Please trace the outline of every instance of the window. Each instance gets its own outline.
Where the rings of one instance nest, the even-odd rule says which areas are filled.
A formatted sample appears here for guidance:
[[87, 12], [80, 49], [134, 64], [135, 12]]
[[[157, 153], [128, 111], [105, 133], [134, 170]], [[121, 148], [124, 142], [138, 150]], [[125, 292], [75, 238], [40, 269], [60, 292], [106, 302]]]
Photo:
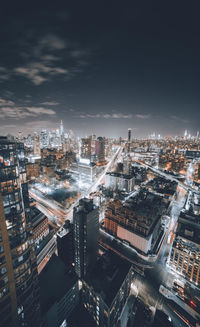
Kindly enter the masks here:
[[7, 268], [6, 267], [2, 267], [0, 270], [0, 275], [4, 275], [7, 271]]
[[4, 264], [6, 260], [5, 261], [5, 256], [2, 256], [0, 259], [0, 265]]
[[6, 287], [0, 291], [0, 299], [4, 296], [9, 292], [9, 287], [8, 286]]

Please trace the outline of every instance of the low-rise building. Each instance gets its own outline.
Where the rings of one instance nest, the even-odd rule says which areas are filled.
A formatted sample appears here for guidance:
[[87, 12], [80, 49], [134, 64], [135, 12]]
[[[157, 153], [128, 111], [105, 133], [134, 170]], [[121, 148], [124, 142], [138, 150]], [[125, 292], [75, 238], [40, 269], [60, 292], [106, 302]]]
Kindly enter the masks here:
[[130, 243], [134, 247], [142, 252], [146, 254], [152, 251], [157, 242], [160, 235], [161, 219], [162, 215], [165, 214], [169, 204], [169, 201], [166, 201], [163, 197], [143, 189], [135, 196], [131, 197], [126, 201], [116, 200], [112, 200], [108, 203], [107, 208], [105, 212], [105, 216], [104, 225], [106, 231], [115, 236]]

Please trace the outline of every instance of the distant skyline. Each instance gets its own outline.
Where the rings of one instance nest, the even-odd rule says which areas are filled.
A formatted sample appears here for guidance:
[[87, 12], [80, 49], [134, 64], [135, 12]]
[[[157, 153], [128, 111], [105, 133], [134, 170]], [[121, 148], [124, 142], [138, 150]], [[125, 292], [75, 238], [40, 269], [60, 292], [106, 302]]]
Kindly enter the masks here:
[[194, 1], [191, 3], [183, 1], [168, 2], [156, 1], [126, 1], [78, 1], [69, 2], [41, 1], [39, 6], [37, 2], [15, 1], [2, 4], [0, 14], [0, 38], [1, 42], [0, 59], [0, 135], [15, 134], [20, 130], [26, 134], [42, 128], [57, 128], [62, 118], [66, 130], [72, 129], [78, 135], [82, 136], [91, 134], [111, 136], [111, 137], [126, 136], [128, 127], [133, 130], [132, 135], [140, 137], [155, 133], [163, 135], [183, 135], [186, 128], [194, 136], [199, 129], [200, 113], [200, 59], [200, 34], [198, 2]]

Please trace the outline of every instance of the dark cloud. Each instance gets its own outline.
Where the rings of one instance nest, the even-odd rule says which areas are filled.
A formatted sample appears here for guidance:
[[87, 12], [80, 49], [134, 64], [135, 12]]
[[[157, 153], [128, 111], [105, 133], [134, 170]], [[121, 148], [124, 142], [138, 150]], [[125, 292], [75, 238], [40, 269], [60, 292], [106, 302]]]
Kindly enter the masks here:
[[128, 127], [136, 128], [135, 133], [148, 135], [153, 131], [166, 135], [182, 133], [182, 125], [195, 132], [198, 128], [200, 97], [199, 93], [200, 79], [200, 66], [199, 62], [200, 52], [199, 38], [200, 34], [198, 12], [195, 1], [189, 5], [183, 1], [179, 4], [159, 1], [151, 2], [146, 0], [141, 2], [128, 1], [124, 4], [120, 1], [83, 1], [69, 2], [41, 1], [41, 3], [24, 1], [2, 4], [0, 14], [0, 37], [2, 46], [0, 53], [0, 111], [1, 123], [10, 127], [6, 130], [15, 132], [20, 128], [22, 117], [24, 129], [30, 123], [32, 127], [42, 126], [40, 120], [52, 128], [53, 121], [63, 119], [66, 128], [73, 128], [79, 133], [95, 132], [109, 134], [113, 136], [125, 135]]

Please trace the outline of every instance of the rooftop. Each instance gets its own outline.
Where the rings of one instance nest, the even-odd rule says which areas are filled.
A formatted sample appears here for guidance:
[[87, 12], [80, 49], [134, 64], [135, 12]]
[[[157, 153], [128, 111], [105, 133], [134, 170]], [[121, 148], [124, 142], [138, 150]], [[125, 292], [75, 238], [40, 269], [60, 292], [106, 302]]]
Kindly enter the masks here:
[[131, 179], [134, 177], [132, 175], [122, 174], [124, 173], [113, 172], [109, 172], [105, 174], [108, 175], [115, 177], [118, 177], [126, 179]]
[[127, 275], [130, 269], [131, 264], [112, 253], [108, 252], [101, 256], [97, 262], [93, 270], [86, 275], [85, 279], [88, 285], [92, 286], [96, 293], [99, 293], [106, 304], [110, 306], [112, 303]]
[[40, 295], [41, 299], [41, 309], [42, 313], [47, 312], [52, 305], [63, 297], [77, 281], [77, 278], [74, 272], [71, 274], [67, 273], [64, 264], [59, 257], [53, 254], [51, 258], [42, 271], [39, 276]]

